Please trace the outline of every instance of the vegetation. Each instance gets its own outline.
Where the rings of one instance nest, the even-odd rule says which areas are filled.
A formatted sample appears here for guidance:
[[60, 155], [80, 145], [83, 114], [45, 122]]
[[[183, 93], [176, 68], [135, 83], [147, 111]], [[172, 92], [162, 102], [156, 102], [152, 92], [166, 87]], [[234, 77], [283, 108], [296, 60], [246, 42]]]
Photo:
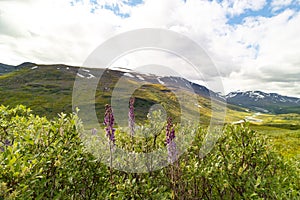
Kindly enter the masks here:
[[[21, 104], [26, 106], [32, 109], [33, 114], [47, 117], [52, 120], [59, 112], [72, 113], [72, 92], [77, 73], [79, 68], [70, 66], [58, 65], [37, 65], [32, 63], [28, 63], [17, 70], [0, 75], [0, 104], [14, 107]], [[125, 84], [118, 84], [119, 95], [123, 95], [121, 91], [129, 91], [129, 87], [138, 86], [133, 95], [136, 97], [136, 111], [137, 121], [145, 121], [147, 113], [150, 107], [156, 104], [161, 104], [172, 117], [177, 122], [181, 112], [179, 102], [173, 92], [168, 88], [160, 84], [156, 84], [151, 82], [144, 82], [141, 87], [138, 81], [125, 76], [123, 72], [112, 70], [103, 71], [103, 69], [89, 69], [90, 73], [96, 75], [103, 72], [97, 88], [95, 98], [90, 100], [84, 99], [81, 106], [86, 106], [95, 105], [97, 111], [97, 115], [101, 117], [104, 110], [104, 105], [110, 103], [112, 97], [112, 93], [121, 77]], [[200, 121], [204, 124], [208, 124], [211, 116], [211, 103], [210, 99], [199, 95], [195, 96], [189, 91], [185, 91], [175, 85], [172, 90], [177, 91], [180, 95], [184, 97], [185, 108], [193, 118], [196, 112], [201, 113]], [[249, 114], [244, 109], [231, 105], [227, 110], [228, 115], [226, 121], [237, 121]], [[195, 102], [190, 102], [190, 99], [198, 99], [198, 105], [195, 105]], [[225, 107], [224, 103], [219, 102], [216, 106]], [[89, 79], [84, 78], [82, 80], [89, 82]], [[99, 122], [103, 119], [99, 118]]]
[[[0, 76], [0, 94], [1, 98], [0, 103], [9, 106], [15, 106], [22, 104], [27, 106], [34, 110], [34, 113], [43, 116], [45, 115], [52, 118], [58, 114], [56, 113], [65, 112], [70, 113], [72, 110], [72, 87], [74, 83], [76, 72], [72, 71], [68, 73], [61, 73], [60, 70], [53, 66], [41, 66], [37, 69], [32, 70], [30, 67], [26, 68], [22, 68], [17, 71], [15, 71]], [[36, 73], [36, 70], [39, 70], [39, 73]]]
[[[249, 128], [247, 124], [225, 126], [222, 135], [210, 153], [203, 157], [199, 154], [202, 143], [207, 132], [205, 128], [196, 126], [182, 127], [164, 122], [158, 122], [154, 124], [136, 125], [136, 137], [131, 137], [125, 127], [116, 127], [114, 141], [118, 147], [129, 150], [134, 146], [134, 151], [144, 152], [153, 150], [165, 146], [166, 134], [166, 127], [174, 132], [176, 145], [180, 145], [181, 140], [176, 139], [182, 135], [182, 129], [196, 133], [193, 143], [178, 160], [164, 168], [146, 173], [130, 173], [116, 170], [102, 163], [100, 158], [92, 154], [82, 135], [86, 135], [82, 125], [76, 114], [67, 115], [62, 114], [51, 120], [31, 114], [30, 110], [21, 105], [11, 109], [1, 105], [0, 115], [0, 199], [296, 199], [300, 198], [299, 166], [299, 161], [287, 162], [279, 155], [275, 153], [265, 138]], [[148, 131], [148, 137], [138, 137], [144, 130]], [[164, 127], [155, 133], [150, 130], [154, 127]], [[113, 130], [112, 116], [110, 115], [109, 127]], [[109, 143], [108, 138], [102, 138], [104, 143]], [[159, 117], [159, 112], [150, 117]], [[103, 132], [107, 131], [103, 125]]]
[[[136, 80], [123, 76], [123, 72], [110, 70], [106, 71], [99, 81], [95, 96], [95, 102], [84, 99], [83, 106], [89, 106], [95, 103], [99, 123], [102, 124], [106, 104], [110, 103], [113, 92], [121, 76], [126, 84], [120, 84], [118, 89], [126, 92], [132, 86], [138, 86], [133, 95], [135, 99], [131, 112], [131, 127], [119, 127], [111, 118], [99, 129], [98, 124], [83, 125], [76, 114], [67, 115], [60, 112], [70, 113], [72, 109], [72, 88], [79, 68], [61, 65], [36, 65], [31, 62], [0, 75], [0, 103], [14, 108], [0, 106], [0, 199], [198, 199], [300, 199], [299, 175], [300, 145], [299, 141], [300, 127], [300, 115], [295, 112], [298, 108], [290, 108], [294, 114], [257, 114], [235, 105], [227, 105], [225, 122], [229, 124], [223, 128], [222, 135], [210, 153], [203, 157], [199, 153], [202, 146], [212, 112], [210, 99], [197, 94], [198, 103], [190, 101], [193, 94], [181, 88], [170, 88], [184, 97], [184, 107], [192, 117], [199, 112], [202, 126], [188, 125], [178, 125], [181, 110], [178, 99], [170, 89], [160, 84], [144, 82], [141, 88]], [[119, 153], [117, 147], [131, 153], [149, 153], [164, 148], [169, 149], [180, 148], [187, 133], [194, 133], [193, 142], [180, 157], [178, 161], [172, 162], [162, 152], [161, 161], [169, 165], [153, 171], [155, 163], [148, 159], [141, 161], [146, 163], [148, 173], [128, 173], [133, 166], [130, 159], [110, 163], [105, 161], [112, 159], [103, 153], [107, 145], [114, 154]], [[157, 112], [152, 115], [147, 115], [149, 109], [156, 104], [162, 105], [167, 110], [164, 114]], [[259, 119], [251, 124], [229, 125], [246, 118]], [[224, 103], [218, 102], [213, 110], [222, 110]], [[117, 170], [115, 163], [126, 167], [121, 171]], [[103, 71], [90, 69], [91, 73], [95, 75]], [[33, 109], [32, 111], [18, 104], [23, 104]], [[167, 123], [167, 116], [172, 118], [172, 122]], [[124, 117], [123, 125], [129, 121]], [[217, 112], [217, 118], [223, 116]], [[84, 75], [88, 77], [89, 71]], [[106, 136], [110, 135], [110, 141]]]
[[261, 125], [251, 125], [251, 129], [252, 129], [258, 132], [259, 134], [267, 137], [268, 142], [276, 152], [280, 154], [286, 158], [287, 160], [290, 159], [300, 160], [300, 131], [299, 129], [295, 130], [291, 130], [286, 128], [280, 127], [273, 127]]

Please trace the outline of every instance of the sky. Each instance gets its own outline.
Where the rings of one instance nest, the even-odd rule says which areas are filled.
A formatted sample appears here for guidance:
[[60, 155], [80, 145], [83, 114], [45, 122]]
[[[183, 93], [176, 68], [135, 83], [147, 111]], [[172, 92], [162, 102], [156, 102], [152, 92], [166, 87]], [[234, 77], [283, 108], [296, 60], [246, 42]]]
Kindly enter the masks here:
[[[215, 65], [223, 84], [225, 94], [234, 91], [260, 90], [266, 92], [276, 92], [284, 95], [300, 97], [300, 0], [42, 0], [0, 0], [0, 63], [16, 65], [26, 62], [33, 62], [41, 64], [50, 64], [61, 63], [72, 65], [81, 66], [87, 58], [97, 47], [110, 38], [124, 32], [144, 28], [160, 28], [174, 31], [190, 38], [202, 47]], [[130, 62], [125, 63], [123, 67], [130, 67]], [[190, 79], [194, 79], [191, 72]]]

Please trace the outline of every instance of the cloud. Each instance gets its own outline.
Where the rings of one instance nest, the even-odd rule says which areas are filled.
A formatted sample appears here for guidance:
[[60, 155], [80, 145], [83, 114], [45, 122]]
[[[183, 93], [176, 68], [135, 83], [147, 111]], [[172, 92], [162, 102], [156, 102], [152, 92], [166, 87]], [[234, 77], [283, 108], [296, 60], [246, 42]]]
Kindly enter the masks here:
[[[300, 82], [299, 69], [300, 71], [300, 62], [299, 58], [300, 52], [300, 40], [297, 36], [300, 32], [299, 23], [300, 25], [300, 17], [299, 13], [291, 10], [286, 10], [278, 15], [270, 18], [260, 17], [253, 17], [249, 18], [242, 24], [236, 27], [236, 28], [233, 32], [238, 42], [244, 44], [245, 48], [252, 49], [252, 46], [257, 47], [253, 49], [254, 55], [248, 54], [241, 63], [240, 72], [237, 77], [233, 72], [229, 78], [232, 79], [230, 88], [232, 89], [234, 80], [241, 85], [242, 88], [253, 89], [257, 88], [266, 91], [271, 91], [286, 94], [295, 95], [295, 91], [299, 91], [299, 84], [294, 84]], [[289, 88], [282, 88], [282, 83], [291, 83]]]
[[119, 16], [123, 18], [129, 17], [131, 13], [132, 8], [141, 4], [143, 4], [143, 0], [72, 0], [70, 2], [72, 6], [79, 4], [84, 5], [90, 7], [90, 11], [93, 13], [97, 11], [98, 10], [105, 9], [110, 11]]
[[249, 10], [256, 11], [262, 9], [266, 4], [266, 0], [228, 0], [223, 0], [221, 4], [231, 16], [239, 15], [245, 12], [245, 10]]
[[271, 2], [272, 10], [275, 11], [276, 11], [291, 4], [293, 1], [294, 0], [274, 0]]
[[[70, 7], [69, 2], [53, 1], [46, 0], [42, 2], [33, 0], [27, 4], [16, 1], [8, 2], [9, 1], [0, 2], [1, 17], [0, 24], [1, 27], [0, 36], [1, 41], [5, 41], [5, 43], [0, 43], [0, 49], [7, 49], [9, 46], [13, 58], [10, 62], [17, 64], [20, 60], [44, 63], [60, 62], [68, 64], [76, 64], [83, 63], [84, 60], [93, 49], [115, 31], [115, 24], [119, 24], [120, 19], [111, 12], [106, 10], [95, 14], [90, 13], [89, 8], [84, 6], [76, 6]], [[0, 62], [4, 62], [7, 60], [4, 56]]]
[[[90, 53], [100, 44], [111, 37], [119, 33], [140, 28], [164, 28], [178, 32], [190, 38], [199, 44], [211, 58], [221, 74], [226, 92], [239, 89], [246, 90], [258, 89], [292, 95], [299, 91], [299, 78], [300, 30], [299, 0], [275, 0], [268, 4], [266, 0], [225, 0], [221, 1], [213, 0], [189, 0], [185, 2], [181, 0], [154, 0], [136, 1], [130, 0], [98, 1], [83, 0], [74, 2], [59, 0], [0, 0], [0, 62], [11, 64], [19, 64], [26, 61], [41, 63], [62, 63], [74, 65], [81, 65]], [[248, 13], [239, 24], [230, 25], [229, 20], [242, 15]], [[263, 8], [266, 13], [265, 5], [270, 5], [274, 12], [268, 17], [260, 13]], [[195, 75], [185, 70], [184, 73], [191, 79], [196, 80]], [[169, 65], [178, 61], [166, 60]]]
[[[124, 20], [121, 26], [121, 30], [130, 30], [136, 28], [152, 27], [159, 28], [166, 28], [183, 34], [191, 38], [207, 50], [207, 53], [215, 58], [219, 56], [219, 59], [215, 59], [220, 65], [220, 71], [225, 75], [231, 70], [223, 70], [221, 66], [224, 60], [229, 60], [224, 53], [230, 52], [227, 47], [236, 45], [229, 41], [229, 38], [223, 37], [225, 35], [230, 31], [230, 26], [226, 24], [227, 19], [226, 16], [226, 10], [223, 9], [222, 6], [214, 1], [204, 1], [190, 0], [185, 3], [182, 1], [166, 0], [162, 3], [158, 3], [162, 1], [147, 1], [142, 5], [132, 10], [130, 18]], [[234, 68], [235, 66], [232, 61], [230, 64], [226, 64], [227, 67]], [[156, 13], [152, 13], [154, 9]]]

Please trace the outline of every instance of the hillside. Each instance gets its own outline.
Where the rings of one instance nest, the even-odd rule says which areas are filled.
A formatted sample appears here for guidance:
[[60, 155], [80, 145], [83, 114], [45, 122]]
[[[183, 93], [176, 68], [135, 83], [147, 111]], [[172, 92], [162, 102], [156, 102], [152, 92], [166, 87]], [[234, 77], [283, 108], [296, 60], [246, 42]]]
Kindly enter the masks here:
[[[287, 113], [292, 112], [299, 113], [299, 109], [300, 99], [281, 96], [282, 95], [262, 93], [258, 91], [241, 93], [242, 92], [231, 93], [224, 97], [214, 92], [203, 86], [194, 83], [180, 77], [164, 76], [163, 77], [155, 75], [138, 73], [128, 70], [121, 69], [117, 70], [83, 68], [59, 64], [51, 65], [42, 65], [27, 62], [17, 66], [13, 66], [1, 64], [0, 67], [0, 104], [8, 105], [12, 107], [19, 104], [23, 104], [31, 108], [35, 114], [44, 115], [50, 118], [57, 116], [57, 113], [64, 112], [68, 113], [72, 112], [72, 95], [74, 83], [76, 77], [83, 80], [87, 83], [94, 80], [101, 75], [95, 95], [95, 105], [99, 121], [102, 121], [102, 114], [104, 110], [104, 105], [111, 102], [112, 94], [114, 90], [127, 91], [132, 87], [137, 87], [133, 94], [136, 99], [136, 112], [137, 120], [145, 120], [148, 112], [151, 107], [156, 104], [163, 105], [169, 115], [173, 116], [178, 121], [182, 109], [186, 109], [191, 117], [199, 113], [201, 122], [205, 124], [209, 123], [212, 114], [211, 99], [215, 102], [217, 112], [223, 109], [227, 100], [226, 118], [226, 122], [236, 122], [246, 119], [251, 119], [255, 112], [268, 113], [271, 117], [273, 113]], [[88, 100], [83, 99], [84, 107], [93, 104], [93, 99]], [[252, 122], [261, 122], [262, 120], [255, 118], [267, 118], [263, 115], [261, 116], [256, 116]], [[180, 102], [178, 95], [184, 99], [184, 107], [180, 108]], [[191, 102], [195, 97], [196, 94], [197, 102]], [[221, 121], [222, 116], [217, 114]], [[120, 80], [125, 81], [120, 85]], [[121, 96], [124, 93], [119, 92]]]
[[[164, 105], [168, 113], [178, 120], [181, 111], [177, 97], [171, 90], [176, 91], [181, 95], [183, 95], [188, 99], [194, 95], [191, 91], [197, 94], [198, 103], [192, 105], [188, 105], [188, 101], [185, 102], [186, 109], [191, 113], [200, 111], [202, 123], [208, 123], [211, 115], [211, 107], [210, 94], [220, 107], [224, 107], [224, 99], [215, 93], [202, 86], [197, 85], [179, 77], [160, 77], [152, 75], [145, 75], [132, 72], [130, 73], [117, 70], [106, 70], [104, 74], [104, 69], [95, 69], [81, 68], [72, 66], [60, 65], [40, 65], [32, 63], [23, 63], [25, 64], [13, 67], [0, 76], [0, 104], [8, 105], [12, 107], [19, 104], [23, 104], [31, 108], [35, 114], [45, 115], [51, 118], [62, 112], [72, 112], [72, 95], [74, 82], [76, 77], [83, 80], [88, 81], [94, 80], [97, 75], [102, 74], [95, 96], [96, 104], [99, 120], [102, 121], [102, 114], [104, 110], [104, 105], [111, 102], [111, 97], [115, 87], [120, 78], [130, 85], [141, 85], [134, 93], [136, 100], [136, 114], [138, 120], [145, 120], [150, 107], [155, 104], [159, 104]], [[236, 120], [246, 115], [239, 113], [231, 120]], [[85, 104], [94, 103], [85, 99]]]
[[[34, 114], [45, 116], [49, 119], [53, 119], [59, 112], [72, 113], [72, 97], [74, 82], [76, 78], [87, 83], [94, 80], [100, 73], [102, 75], [97, 87], [94, 99], [84, 99], [78, 107], [90, 106], [95, 103], [98, 120], [102, 125], [103, 119], [104, 105], [111, 103], [113, 92], [117, 90], [121, 96], [129, 90], [131, 86], [137, 87], [133, 94], [136, 99], [135, 106], [135, 113], [137, 122], [142, 122], [147, 119], [147, 114], [152, 106], [159, 104], [164, 107], [168, 115], [173, 117], [176, 123], [180, 120], [181, 111], [180, 102], [174, 92], [178, 95], [184, 98], [183, 107], [187, 112], [189, 117], [200, 115], [200, 119], [201, 125], [208, 125], [212, 117], [211, 96], [215, 103], [214, 110], [216, 113], [215, 117], [222, 122], [222, 117], [221, 112], [225, 105], [224, 97], [220, 96], [212, 91], [203, 86], [195, 84], [179, 77], [161, 77], [149, 74], [141, 74], [131, 71], [81, 68], [74, 66], [69, 66], [60, 64], [52, 65], [43, 65], [31, 63], [24, 63], [24, 64], [10, 68], [6, 65], [7, 70], [0, 76], [0, 103], [12, 107], [22, 104], [32, 109]], [[232, 93], [226, 96], [227, 101], [225, 122], [237, 124], [246, 121], [252, 122], [254, 130], [259, 130], [260, 134], [269, 136], [271, 143], [275, 145], [276, 149], [285, 156], [290, 157], [294, 156], [299, 158], [299, 145], [300, 115], [295, 113], [277, 114], [273, 114], [270, 108], [276, 105], [287, 105], [283, 107], [286, 113], [290, 109], [294, 112], [298, 110], [293, 107], [296, 104], [298, 99], [278, 96], [276, 97], [266, 93], [254, 92], [236, 94]], [[121, 125], [128, 124], [127, 117], [127, 113], [123, 112], [126, 116], [117, 118], [117, 125]], [[262, 98], [266, 103], [258, 106], [253, 106], [250, 102], [259, 102]], [[95, 127], [93, 123], [86, 126], [87, 129]], [[190, 100], [196, 97], [197, 101], [196, 103]], [[114, 107], [114, 112], [123, 111], [118, 110]], [[273, 101], [266, 101], [273, 97]], [[121, 79], [124, 84], [119, 84]], [[122, 108], [127, 109], [127, 105]], [[263, 110], [267, 110], [266, 114]]]

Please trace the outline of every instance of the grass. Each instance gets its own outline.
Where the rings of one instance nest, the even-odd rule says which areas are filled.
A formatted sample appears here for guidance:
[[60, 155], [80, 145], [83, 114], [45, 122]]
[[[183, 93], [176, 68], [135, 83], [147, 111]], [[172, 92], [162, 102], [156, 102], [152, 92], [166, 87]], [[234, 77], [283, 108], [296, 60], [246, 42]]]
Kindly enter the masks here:
[[279, 153], [283, 156], [288, 159], [291, 158], [300, 159], [300, 129], [296, 130], [292, 130], [284, 128], [270, 127], [271, 126], [261, 125], [253, 125], [252, 123], [251, 128], [259, 133], [268, 137], [268, 139], [269, 143], [274, 150]]
[[[11, 107], [21, 104], [31, 108], [35, 114], [42, 116], [46, 115], [50, 119], [57, 116], [57, 113], [63, 112], [68, 113], [72, 112], [72, 91], [78, 68], [59, 65], [48, 66], [46, 65], [38, 65], [38, 68], [33, 70], [25, 67], [17, 71], [1, 75], [0, 78], [0, 104], [8, 105]], [[116, 71], [105, 71], [102, 75], [97, 88], [95, 96], [95, 104], [98, 120], [101, 124], [103, 122], [104, 105], [110, 103], [113, 92], [117, 84], [120, 97], [120, 100], [131, 88], [129, 87], [137, 88], [132, 95], [136, 97], [135, 109], [137, 122], [144, 121], [150, 108], [156, 104], [160, 104], [165, 108], [168, 115], [173, 117], [175, 122], [179, 122], [182, 112], [185, 112], [185, 117], [193, 120], [199, 116], [200, 122], [204, 125], [208, 125], [212, 116], [212, 105], [210, 100], [202, 96], [197, 96], [189, 91], [175, 87], [167, 88], [163, 85], [151, 83], [145, 83], [141, 87], [137, 81], [123, 76], [122, 72]], [[282, 114], [278, 115], [262, 114], [254, 117], [263, 121], [260, 123], [253, 124], [252, 128], [260, 133], [269, 137], [270, 144], [280, 153], [286, 157], [294, 157], [299, 158], [300, 148], [300, 142], [299, 138], [300, 132], [300, 114]], [[225, 105], [221, 102], [215, 102], [214, 107], [215, 112], [213, 117], [217, 118], [221, 122], [223, 117], [222, 113], [224, 107], [226, 106], [226, 112], [225, 123], [230, 123], [244, 119], [248, 116], [251, 116], [255, 114], [235, 105]], [[89, 106], [94, 103], [94, 99], [82, 99], [82, 106]], [[126, 113], [128, 108], [124, 107], [120, 112]], [[119, 83], [121, 77], [124, 82]], [[100, 73], [95, 71], [94, 74]]]
[[42, 116], [45, 115], [50, 118], [56, 117], [57, 113], [64, 112], [72, 112], [71, 106], [72, 104], [72, 89], [73, 83], [75, 79], [75, 72], [63, 73], [63, 74], [55, 68], [48, 66], [39, 66], [39, 69], [32, 70], [27, 68], [23, 68], [18, 71], [16, 71], [0, 76], [0, 97], [1, 95], [0, 103], [8, 106], [14, 107], [20, 104], [26, 105], [32, 109], [34, 113]]

